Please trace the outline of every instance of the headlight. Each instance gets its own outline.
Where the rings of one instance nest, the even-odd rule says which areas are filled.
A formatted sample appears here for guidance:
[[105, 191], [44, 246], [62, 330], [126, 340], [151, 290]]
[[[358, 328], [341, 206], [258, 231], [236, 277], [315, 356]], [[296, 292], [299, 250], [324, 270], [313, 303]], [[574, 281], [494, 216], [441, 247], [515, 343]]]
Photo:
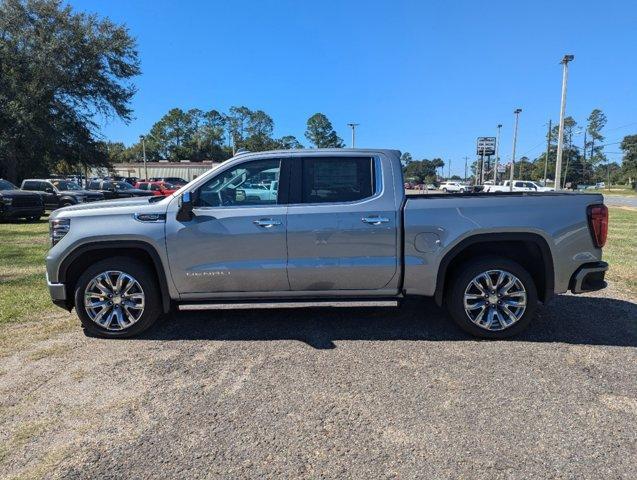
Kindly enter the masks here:
[[50, 228], [50, 233], [51, 245], [53, 246], [59, 242], [68, 232], [70, 228], [70, 219], [66, 218], [62, 218], [60, 219], [56, 219], [50, 220], [49, 226]]
[[2, 197], [2, 203], [5, 205], [11, 205], [13, 200], [13, 198]]

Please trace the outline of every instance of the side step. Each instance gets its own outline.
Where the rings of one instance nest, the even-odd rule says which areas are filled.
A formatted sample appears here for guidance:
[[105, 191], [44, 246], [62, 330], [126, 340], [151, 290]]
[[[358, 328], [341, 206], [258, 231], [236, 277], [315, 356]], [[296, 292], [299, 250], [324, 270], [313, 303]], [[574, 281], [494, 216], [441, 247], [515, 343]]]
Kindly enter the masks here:
[[185, 311], [208, 310], [258, 309], [295, 308], [328, 307], [335, 308], [356, 308], [379, 307], [397, 307], [399, 304], [398, 300], [352, 300], [348, 301], [299, 301], [277, 302], [230, 303], [203, 303], [179, 304], [179, 310]]

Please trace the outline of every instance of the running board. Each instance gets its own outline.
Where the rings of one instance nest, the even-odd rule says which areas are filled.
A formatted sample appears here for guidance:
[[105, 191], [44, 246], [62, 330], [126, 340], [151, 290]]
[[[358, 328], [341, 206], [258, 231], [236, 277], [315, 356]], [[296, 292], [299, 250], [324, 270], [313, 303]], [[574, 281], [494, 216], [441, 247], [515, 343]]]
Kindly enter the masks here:
[[389, 307], [398, 307], [398, 300], [379, 301], [367, 300], [357, 300], [355, 301], [322, 301], [306, 302], [308, 301], [298, 302], [293, 301], [287, 302], [265, 302], [243, 303], [206, 303], [184, 304], [179, 304], [179, 310], [187, 311], [206, 310], [222, 310], [245, 309], [265, 309], [288, 308], [303, 308], [320, 307], [343, 308]]

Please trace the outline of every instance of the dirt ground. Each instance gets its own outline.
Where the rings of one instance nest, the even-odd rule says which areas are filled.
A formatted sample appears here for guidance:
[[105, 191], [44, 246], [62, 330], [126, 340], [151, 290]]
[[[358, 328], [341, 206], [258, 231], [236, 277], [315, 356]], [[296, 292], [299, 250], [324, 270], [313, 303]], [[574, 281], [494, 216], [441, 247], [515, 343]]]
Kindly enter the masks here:
[[0, 475], [4, 478], [375, 478], [637, 478], [637, 301], [612, 288], [584, 296], [561, 296], [539, 310], [538, 318], [524, 336], [505, 342], [476, 341], [462, 334], [430, 301], [412, 301], [397, 309], [233, 311], [181, 314], [167, 319], [141, 339], [113, 341], [84, 338], [73, 314], [61, 311], [39, 321], [8, 327], [0, 343]]

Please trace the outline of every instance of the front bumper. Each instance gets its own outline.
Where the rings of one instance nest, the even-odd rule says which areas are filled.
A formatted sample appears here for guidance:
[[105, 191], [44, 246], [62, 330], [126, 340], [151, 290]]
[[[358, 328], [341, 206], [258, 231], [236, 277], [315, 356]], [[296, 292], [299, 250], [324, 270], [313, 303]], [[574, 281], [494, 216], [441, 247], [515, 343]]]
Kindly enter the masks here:
[[0, 218], [9, 219], [22, 218], [44, 216], [45, 211], [43, 206], [30, 206], [26, 207], [14, 206], [3, 206], [5, 207], [0, 209]]
[[607, 283], [604, 279], [605, 273], [608, 269], [608, 263], [601, 261], [589, 263], [583, 265], [572, 275], [569, 286], [569, 289], [575, 294], [600, 290], [606, 287]]
[[66, 287], [65, 284], [59, 283], [53, 283], [49, 282], [48, 273], [46, 276], [47, 286], [53, 303], [58, 306], [67, 310], [69, 309], [67, 299]]

